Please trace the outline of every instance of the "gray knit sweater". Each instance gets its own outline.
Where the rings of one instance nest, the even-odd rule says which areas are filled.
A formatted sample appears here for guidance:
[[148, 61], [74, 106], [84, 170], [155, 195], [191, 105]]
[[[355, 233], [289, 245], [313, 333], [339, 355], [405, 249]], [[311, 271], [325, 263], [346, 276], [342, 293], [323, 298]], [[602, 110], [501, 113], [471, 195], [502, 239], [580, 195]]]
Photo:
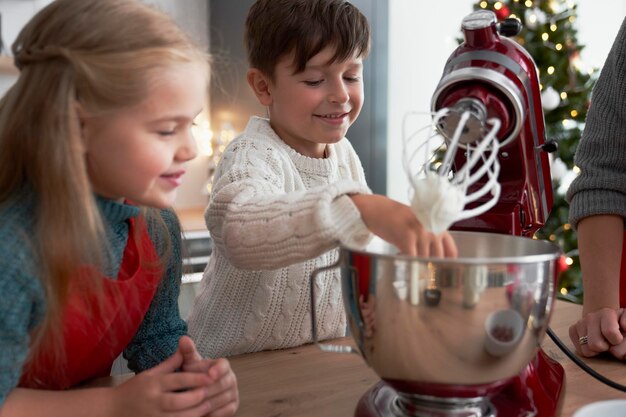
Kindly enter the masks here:
[[[0, 408], [8, 394], [18, 383], [28, 351], [30, 333], [41, 321], [45, 312], [45, 293], [37, 274], [37, 256], [30, 241], [33, 235], [35, 206], [32, 193], [24, 192], [0, 206]], [[176, 351], [179, 338], [186, 333], [186, 325], [179, 315], [177, 302], [181, 272], [180, 243], [180, 229], [175, 215], [170, 211], [162, 210], [162, 216], [170, 232], [171, 242], [169, 251], [165, 246], [166, 239], [158, 235], [159, 228], [149, 222], [148, 228], [158, 254], [163, 254], [167, 250], [171, 257], [166, 272], [147, 313], [134, 338], [124, 351], [124, 356], [128, 359], [130, 370], [139, 371], [151, 368]], [[140, 211], [137, 207], [118, 203], [98, 197], [97, 202], [103, 219], [109, 244], [105, 251], [108, 266], [102, 273], [111, 277], [117, 276], [128, 237], [129, 227], [128, 219], [139, 215]]]
[[567, 198], [570, 203], [569, 221], [575, 228], [579, 221], [588, 216], [608, 214], [619, 215], [626, 219], [626, 18], [618, 34], [603, 68], [599, 79], [594, 89], [584, 131], [575, 155], [575, 162], [582, 172], [572, 183], [567, 193]]

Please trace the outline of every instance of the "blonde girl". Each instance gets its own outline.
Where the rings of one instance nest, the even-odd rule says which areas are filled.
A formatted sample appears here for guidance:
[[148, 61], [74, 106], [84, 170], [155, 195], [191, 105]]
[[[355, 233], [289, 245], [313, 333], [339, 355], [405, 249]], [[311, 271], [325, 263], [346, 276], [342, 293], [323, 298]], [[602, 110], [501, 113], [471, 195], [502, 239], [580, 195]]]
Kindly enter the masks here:
[[[170, 208], [185, 171], [185, 163], [197, 155], [190, 129], [194, 118], [203, 107], [208, 79], [207, 58], [167, 16], [135, 0], [57, 0], [40, 11], [22, 30], [12, 48], [20, 77], [0, 102], [0, 295], [0, 415], [4, 416], [231, 416], [239, 405], [236, 378], [226, 360], [201, 359], [176, 308], [181, 270], [179, 225]], [[137, 375], [116, 388], [69, 389], [92, 379], [109, 375], [112, 362], [122, 352]]]

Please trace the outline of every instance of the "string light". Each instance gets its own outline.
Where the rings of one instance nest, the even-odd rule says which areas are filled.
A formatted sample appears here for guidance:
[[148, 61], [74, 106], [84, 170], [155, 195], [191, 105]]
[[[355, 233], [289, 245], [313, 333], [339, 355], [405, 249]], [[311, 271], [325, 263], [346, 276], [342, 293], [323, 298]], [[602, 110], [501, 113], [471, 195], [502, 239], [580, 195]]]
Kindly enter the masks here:
[[567, 231], [571, 229], [571, 225], [568, 223], [567, 223], [563, 225], [563, 229]]
[[566, 257], [565, 263], [570, 266], [574, 263], [573, 259], [570, 257]]
[[568, 293], [568, 292], [567, 288], [564, 287], [560, 289], [560, 293], [563, 295], [567, 295]]
[[498, 1], [494, 4], [494, 8], [495, 10], [499, 10], [501, 9], [503, 5], [502, 3]]
[[571, 111], [570, 114], [572, 118], [574, 118], [578, 116], [578, 114], [577, 109], [576, 111], [575, 109]]
[[219, 150], [221, 151], [225, 150], [226, 145], [232, 141], [236, 137], [236, 132], [231, 123], [227, 121], [224, 121], [218, 133], [220, 143], [219, 144]]
[[553, 12], [556, 12], [558, 10], [559, 6], [558, 2], [555, 0], [551, 0], [549, 4], [549, 6]]
[[572, 170], [575, 172], [573, 173], [579, 174], [581, 171], [579, 167], [578, 166], [574, 166]]
[[[208, 149], [201, 150], [209, 159], [207, 164], [208, 170], [208, 179], [205, 186], [205, 190], [209, 195], [212, 191], [214, 173], [218, 163], [223, 154], [226, 147], [231, 140], [236, 136], [236, 132], [232, 125], [229, 121], [223, 121], [220, 129], [214, 135], [211, 131], [211, 135], [208, 141]], [[193, 126], [197, 128], [201, 126]]]
[[213, 133], [210, 128], [210, 125], [207, 114], [205, 112], [201, 112], [194, 120], [194, 124], [192, 127], [192, 136], [195, 138], [200, 154], [211, 157], [214, 153], [214, 150], [212, 145]]
[[585, 68], [583, 67], [585, 67], [580, 57], [580, 54], [576, 53], [572, 57], [570, 61], [571, 64], [577, 71], [582, 72]]
[[552, 23], [550, 26], [550, 30], [554, 32], [557, 31], [557, 27], [558, 28], [556, 24]]
[[548, 33], [543, 33], [541, 36], [541, 38], [544, 40], [542, 41], [546, 41], [550, 38], [549, 37]]
[[515, 14], [511, 14], [510, 13], [509, 18], [512, 18], [517, 19], [517, 16]]
[[558, 51], [562, 50], [563, 46], [561, 43], [558, 43], [555, 45], [555, 49]]
[[572, 17], [571, 15], [568, 19], [570, 23], [574, 23], [576, 19], [576, 17], [572, 15]]
[[529, 8], [533, 6], [533, 2], [530, 0], [526, 0], [524, 4], [525, 4], [525, 6]]
[[567, 99], [568, 96], [566, 92], [561, 92], [560, 95], [561, 99], [563, 100]]
[[556, 236], [555, 234], [551, 234], [549, 237], [550, 242], [551, 241], [555, 241], [556, 240]]
[[488, 4], [486, 1], [483, 1], [480, 3], [480, 7], [484, 9], [485, 8], [489, 5]]
[[555, 69], [553, 66], [549, 66], [547, 69], [547, 73], [550, 75], [552, 75], [554, 73]]

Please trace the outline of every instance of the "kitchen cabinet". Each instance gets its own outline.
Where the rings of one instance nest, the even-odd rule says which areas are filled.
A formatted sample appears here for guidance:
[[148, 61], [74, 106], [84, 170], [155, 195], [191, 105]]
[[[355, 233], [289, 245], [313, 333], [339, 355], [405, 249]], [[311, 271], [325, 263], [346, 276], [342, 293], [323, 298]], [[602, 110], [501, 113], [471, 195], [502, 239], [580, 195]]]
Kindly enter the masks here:
[[185, 318], [189, 313], [194, 299], [199, 289], [199, 284], [202, 278], [204, 270], [211, 254], [213, 245], [210, 234], [206, 228], [204, 220], [204, 207], [197, 207], [193, 208], [175, 209], [181, 223], [181, 227], [183, 231], [183, 246], [182, 250], [183, 262], [183, 273], [181, 290], [178, 301], [181, 317]]

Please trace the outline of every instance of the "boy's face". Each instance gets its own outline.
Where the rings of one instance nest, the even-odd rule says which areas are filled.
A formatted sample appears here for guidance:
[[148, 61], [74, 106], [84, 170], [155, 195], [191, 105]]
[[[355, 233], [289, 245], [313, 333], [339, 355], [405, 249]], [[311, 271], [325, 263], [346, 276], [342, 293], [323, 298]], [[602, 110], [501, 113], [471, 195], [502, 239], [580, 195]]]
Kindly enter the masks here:
[[196, 144], [191, 134], [193, 120], [205, 104], [206, 77], [201, 68], [192, 64], [185, 65], [164, 71], [159, 82], [141, 103], [105, 115], [82, 117], [82, 133], [86, 148], [86, 160], [90, 181], [95, 192], [111, 199], [128, 199], [140, 205], [162, 208], [172, 206], [185, 169], [185, 164], [197, 154]]
[[269, 82], [268, 103], [270, 122], [277, 134], [289, 145], [303, 155], [316, 158], [323, 158], [326, 144], [338, 142], [344, 137], [348, 129], [359, 115], [363, 102], [363, 66], [361, 58], [352, 57], [342, 62], [327, 63], [335, 52], [334, 48], [327, 47], [308, 61], [305, 69], [302, 73], [293, 74], [293, 53], [285, 56], [279, 61], [276, 67], [273, 81]]

